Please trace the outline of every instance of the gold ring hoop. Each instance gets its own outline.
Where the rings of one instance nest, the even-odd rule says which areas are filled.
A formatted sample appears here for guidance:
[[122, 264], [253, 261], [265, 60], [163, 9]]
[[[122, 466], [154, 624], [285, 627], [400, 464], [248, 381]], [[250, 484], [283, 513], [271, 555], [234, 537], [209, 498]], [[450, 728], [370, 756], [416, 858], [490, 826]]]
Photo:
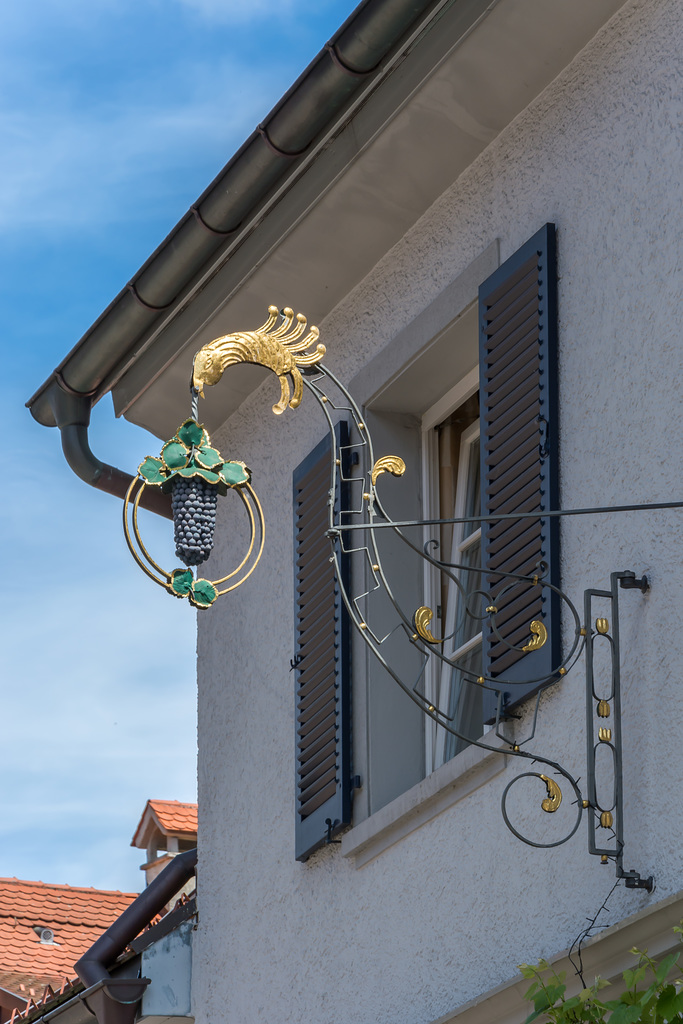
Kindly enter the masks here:
[[[262, 555], [265, 539], [265, 525], [261, 504], [250, 483], [230, 488], [237, 492], [246, 510], [250, 527], [250, 537], [246, 553], [238, 566], [226, 575], [213, 581], [193, 576], [192, 570], [186, 567], [167, 572], [153, 559], [144, 544], [138, 527], [138, 511], [142, 494], [148, 483], [138, 474], [132, 481], [126, 493], [123, 508], [123, 521], [124, 535], [128, 548], [137, 564], [147, 576], [176, 597], [188, 597], [192, 604], [199, 609], [210, 607], [217, 598], [241, 586], [254, 571]], [[229, 586], [219, 590], [220, 586], [236, 577], [240, 577]], [[132, 530], [129, 524], [129, 511], [132, 502], [131, 518]], [[138, 488], [133, 499], [136, 484]]]

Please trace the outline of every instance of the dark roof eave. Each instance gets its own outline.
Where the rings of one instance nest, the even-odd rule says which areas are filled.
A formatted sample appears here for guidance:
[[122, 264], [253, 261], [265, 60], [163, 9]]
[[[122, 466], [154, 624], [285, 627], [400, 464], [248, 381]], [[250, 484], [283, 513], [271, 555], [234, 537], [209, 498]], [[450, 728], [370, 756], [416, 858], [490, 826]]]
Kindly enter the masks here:
[[47, 426], [58, 425], [54, 410], [58, 390], [86, 396], [92, 405], [105, 392], [107, 379], [131, 350], [172, 308], [222, 246], [227, 247], [270, 194], [308, 158], [331, 125], [377, 78], [382, 64], [421, 17], [445, 6], [450, 0], [365, 0], [360, 4], [154, 252], [27, 403], [35, 420]]

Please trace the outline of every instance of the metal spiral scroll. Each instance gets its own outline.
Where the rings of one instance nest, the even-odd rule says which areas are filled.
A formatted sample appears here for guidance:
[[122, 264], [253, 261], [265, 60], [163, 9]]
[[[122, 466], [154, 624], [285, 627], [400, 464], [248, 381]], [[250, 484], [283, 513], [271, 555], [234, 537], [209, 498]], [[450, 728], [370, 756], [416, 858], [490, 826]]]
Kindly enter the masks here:
[[[571, 829], [558, 840], [550, 842], [540, 842], [532, 840], [513, 826], [508, 815], [507, 802], [509, 792], [521, 779], [530, 777], [539, 779], [545, 786], [547, 794], [540, 804], [544, 812], [551, 813], [557, 811], [562, 801], [562, 792], [557, 782], [544, 774], [537, 772], [524, 772], [517, 775], [506, 785], [501, 798], [501, 809], [503, 818], [509, 830], [519, 839], [528, 845], [536, 848], [547, 849], [562, 845], [570, 839], [577, 831], [581, 823], [584, 806], [583, 798], [577, 781], [563, 768], [558, 763], [553, 764], [555, 772], [563, 776], [572, 788], [576, 797], [575, 802], [577, 809], [575, 821]], [[538, 757], [534, 760], [541, 761], [545, 760]], [[552, 762], [545, 761], [549, 766]]]

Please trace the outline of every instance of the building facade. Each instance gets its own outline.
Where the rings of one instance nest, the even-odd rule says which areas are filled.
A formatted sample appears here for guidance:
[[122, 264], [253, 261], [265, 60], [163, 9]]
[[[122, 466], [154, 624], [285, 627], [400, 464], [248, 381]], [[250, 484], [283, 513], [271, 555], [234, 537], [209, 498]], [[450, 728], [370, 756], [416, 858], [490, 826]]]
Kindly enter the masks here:
[[[285, 153], [276, 131], [297, 108], [303, 82], [319, 102], [307, 108], [315, 141], [309, 149], [288, 138], [293, 170], [276, 174], [238, 227], [210, 216], [218, 200], [209, 190], [192, 211], [224, 236], [186, 275], [159, 320], [126, 329], [97, 325], [59, 369], [73, 390], [112, 389], [117, 410], [167, 440], [188, 413], [187, 381], [194, 352], [216, 337], [257, 327], [271, 302], [301, 311], [320, 327], [326, 364], [358, 403], [378, 455], [401, 456], [406, 473], [377, 480], [377, 492], [393, 520], [467, 519], [478, 514], [478, 466], [484, 467], [485, 513], [496, 488], [478, 446], [489, 445], [493, 428], [480, 333], [494, 337], [504, 291], [509, 337], [533, 315], [543, 336], [536, 431], [510, 477], [522, 489], [540, 466], [543, 511], [675, 502], [682, 463], [680, 381], [682, 159], [680, 81], [683, 15], [672, 0], [547, 3], [504, 0], [427, 6], [405, 21], [355, 94], [332, 114], [324, 75], [303, 77], [270, 120], [270, 150]], [[302, 778], [294, 772], [305, 709], [297, 708], [294, 685], [306, 667], [303, 613], [295, 576], [301, 568], [292, 495], [329, 428], [309, 388], [299, 408], [272, 415], [279, 382], [259, 368], [238, 365], [200, 401], [200, 416], [224, 458], [246, 461], [265, 513], [266, 541], [261, 563], [245, 585], [198, 615], [199, 759], [199, 924], [193, 947], [193, 1013], [198, 1024], [258, 1021], [431, 1022], [524, 1019], [518, 963], [564, 954], [614, 884], [614, 859], [589, 854], [585, 820], [569, 842], [545, 850], [523, 844], [504, 826], [500, 796], [518, 773], [533, 770], [514, 747], [560, 762], [586, 790], [586, 699], [583, 655], [541, 695], [534, 739], [527, 744], [536, 698], [513, 699], [497, 737], [491, 707], [449, 667], [426, 669], [417, 701], [405, 694], [365, 644], [360, 629], [331, 626], [346, 659], [350, 730], [343, 778], [334, 751], [331, 778], [346, 791], [348, 824], [330, 811], [328, 831], [300, 840]], [[681, 822], [672, 798], [683, 769], [675, 722], [679, 707], [681, 512], [662, 508], [558, 517], [552, 529], [552, 580], [579, 610], [578, 626], [565, 603], [553, 611], [552, 639], [564, 659], [577, 630], [601, 634], [582, 614], [586, 589], [609, 590], [611, 574], [631, 571], [650, 588], [619, 591], [624, 868], [655, 879], [655, 890], [617, 887], [586, 962], [610, 977], [636, 944], [663, 951], [676, 944], [671, 928], [683, 914]], [[434, 634], [449, 633], [465, 674], [487, 673], [496, 639], [461, 621], [456, 585], [426, 569], [424, 559], [381, 539], [382, 567], [402, 607], [430, 607]], [[527, 777], [506, 806], [524, 834], [551, 843], [572, 826], [575, 792], [557, 775], [564, 800], [556, 818], [541, 809], [542, 780]], [[361, 79], [359, 52], [391, 5], [365, 3], [335, 42], [334, 60]], [[457, 522], [419, 531], [419, 546], [434, 538], [447, 559], [477, 570], [477, 524]], [[219, 505], [215, 547], [203, 575], [222, 576], [240, 549], [239, 504], [230, 493]], [[422, 662], [406, 630], [383, 647], [389, 667], [412, 688]], [[381, 594], [355, 607], [377, 636], [396, 629], [396, 613]], [[464, 734], [498, 750], [467, 745], [424, 714], [434, 696]], [[374, 570], [362, 553], [349, 558], [354, 594], [372, 590]], [[102, 371], [87, 389], [79, 352], [98, 352]], [[149, 307], [154, 281], [148, 266], [134, 283]], [[510, 389], [526, 378], [526, 349], [509, 372]], [[52, 381], [33, 400], [34, 416], [47, 404]], [[485, 570], [496, 540], [485, 525]], [[531, 578], [540, 559], [536, 548], [523, 565]], [[614, 610], [595, 599], [596, 617], [611, 617]], [[596, 674], [613, 671], [596, 653]], [[54, 423], [69, 427], [53, 399]], [[614, 704], [606, 728], [617, 729]]]

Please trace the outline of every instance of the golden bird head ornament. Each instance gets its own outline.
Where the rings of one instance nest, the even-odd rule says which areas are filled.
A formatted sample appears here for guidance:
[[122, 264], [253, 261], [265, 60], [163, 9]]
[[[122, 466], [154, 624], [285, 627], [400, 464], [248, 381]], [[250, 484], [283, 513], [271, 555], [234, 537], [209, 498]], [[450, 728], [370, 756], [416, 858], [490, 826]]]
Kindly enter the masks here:
[[204, 347], [197, 354], [194, 362], [192, 378], [192, 385], [201, 397], [204, 397], [204, 385], [215, 385], [222, 377], [223, 370], [220, 359], [215, 351], [208, 347]]
[[278, 376], [281, 387], [281, 398], [272, 409], [280, 415], [288, 407], [295, 408], [300, 404], [303, 392], [301, 369], [316, 366], [325, 355], [325, 345], [318, 344], [319, 332], [317, 327], [311, 325], [306, 336], [307, 318], [301, 313], [295, 315], [291, 307], [285, 307], [280, 314], [277, 306], [271, 305], [268, 309], [268, 320], [254, 331], [238, 332], [215, 339], [199, 350], [194, 359], [192, 378], [192, 388], [203, 397], [203, 386], [217, 383], [228, 366], [243, 363], [259, 365], [271, 370]]

